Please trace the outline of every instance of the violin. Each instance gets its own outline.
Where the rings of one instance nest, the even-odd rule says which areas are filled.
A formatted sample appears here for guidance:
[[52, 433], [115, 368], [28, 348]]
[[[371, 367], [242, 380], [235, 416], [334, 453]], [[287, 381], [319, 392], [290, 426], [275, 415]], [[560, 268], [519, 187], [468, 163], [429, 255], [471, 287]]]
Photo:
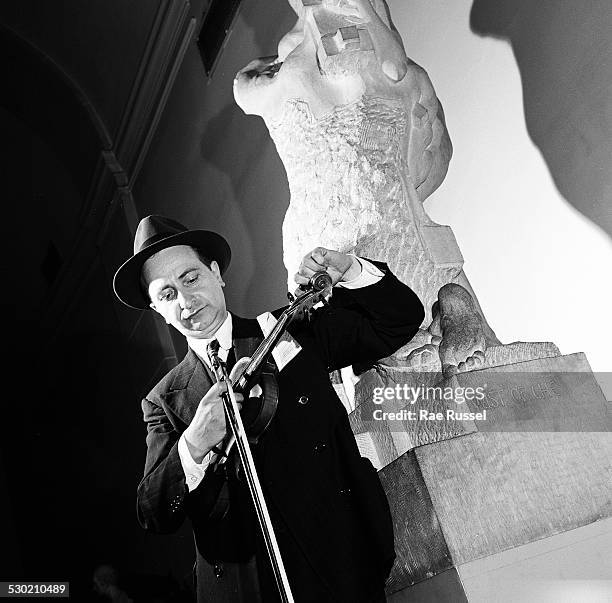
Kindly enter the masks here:
[[[278, 386], [275, 373], [276, 369], [270, 358], [272, 352], [290, 324], [295, 321], [302, 320], [310, 315], [315, 305], [321, 303], [326, 304], [331, 290], [331, 277], [325, 272], [317, 272], [312, 276], [308, 285], [297, 289], [294, 295], [288, 293], [290, 304], [281, 314], [271, 332], [264, 339], [250, 356], [239, 359], [231, 370], [230, 379], [234, 391], [243, 394], [245, 400], [241, 413], [250, 444], [256, 444], [261, 436], [267, 429], [275, 415], [278, 403]], [[231, 436], [222, 450], [220, 462], [224, 462], [233, 445]], [[255, 385], [259, 385], [264, 393], [256, 398], [249, 398], [249, 393]]]
[[[241, 464], [262, 532], [281, 599], [285, 603], [293, 603], [293, 597], [250, 447], [270, 425], [278, 405], [278, 389], [273, 366], [269, 361], [270, 355], [290, 323], [298, 318], [305, 318], [319, 302], [325, 302], [333, 284], [331, 278], [325, 271], [314, 274], [307, 286], [298, 288], [295, 295], [289, 294], [290, 305], [284, 310], [273, 328], [250, 357], [239, 359], [229, 376], [224, 365], [218, 355], [218, 347], [209, 344], [208, 352], [212, 367], [218, 382], [225, 381], [228, 387], [222, 398], [227, 421], [231, 432], [222, 449], [214, 449], [218, 454], [213, 470], [224, 464], [232, 448], [236, 446]], [[257, 381], [263, 389], [260, 406], [248, 408], [251, 416], [246, 428], [236, 401], [235, 392], [244, 393], [247, 407], [254, 403], [246, 396]], [[211, 517], [223, 517], [229, 508], [229, 497], [226, 481]]]

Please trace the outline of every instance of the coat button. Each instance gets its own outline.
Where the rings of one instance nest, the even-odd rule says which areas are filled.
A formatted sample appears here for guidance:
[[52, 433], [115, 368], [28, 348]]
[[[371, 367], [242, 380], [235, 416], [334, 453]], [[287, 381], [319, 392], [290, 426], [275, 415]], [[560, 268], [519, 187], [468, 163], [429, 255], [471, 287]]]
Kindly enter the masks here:
[[215, 578], [220, 579], [221, 578], [224, 572], [224, 568], [223, 564], [218, 562], [214, 564], [214, 569], [213, 567]]
[[309, 401], [309, 400], [308, 396], [303, 395], [299, 397], [298, 402], [299, 404], [304, 405], [308, 403]]
[[324, 443], [319, 443], [314, 446], [314, 452], [319, 453], [324, 451], [327, 447], [328, 446]]

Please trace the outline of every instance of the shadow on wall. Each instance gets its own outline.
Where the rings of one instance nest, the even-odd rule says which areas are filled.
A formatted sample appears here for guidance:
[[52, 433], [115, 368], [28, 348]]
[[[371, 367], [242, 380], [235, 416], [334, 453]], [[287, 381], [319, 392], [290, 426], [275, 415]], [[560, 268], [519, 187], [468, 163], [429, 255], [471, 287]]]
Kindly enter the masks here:
[[232, 310], [249, 315], [260, 312], [278, 304], [277, 296], [270, 292], [285, 292], [286, 272], [282, 260], [282, 223], [287, 206], [289, 196], [281, 162], [276, 153], [270, 151], [274, 146], [261, 118], [246, 115], [233, 103], [224, 106], [219, 113], [208, 119], [200, 139], [200, 152], [203, 160], [227, 176], [229, 198], [233, 201], [236, 214], [232, 216], [231, 229], [232, 265], [230, 275]]
[[477, 34], [506, 40], [511, 44], [521, 74], [526, 124], [530, 136], [544, 157], [558, 190], [576, 209], [612, 236], [612, 80], [612, 4], [606, 0], [474, 0], [470, 18], [471, 30]]
[[[230, 83], [226, 89], [228, 102], [207, 120], [200, 141], [200, 152], [203, 160], [228, 177], [230, 199], [235, 200], [231, 228], [237, 236], [231, 241], [233, 261], [226, 293], [234, 311], [250, 316], [285, 303], [286, 271], [283, 262], [282, 226], [289, 199], [289, 192], [283, 165], [261, 117], [244, 114], [234, 101]], [[239, 11], [239, 17], [224, 52], [228, 55], [223, 59], [226, 65], [231, 65], [232, 74], [255, 58], [276, 53], [278, 41], [294, 24], [296, 17], [288, 3], [282, 0], [266, 3], [243, 3]], [[217, 85], [226, 85], [224, 76], [217, 81]], [[237, 43], [244, 37], [246, 44]]]

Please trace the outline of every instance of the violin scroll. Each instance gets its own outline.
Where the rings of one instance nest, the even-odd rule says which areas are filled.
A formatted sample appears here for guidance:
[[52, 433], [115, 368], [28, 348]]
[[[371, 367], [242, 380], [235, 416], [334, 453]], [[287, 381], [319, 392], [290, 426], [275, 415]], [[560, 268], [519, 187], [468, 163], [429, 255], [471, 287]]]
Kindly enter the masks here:
[[306, 301], [314, 303], [325, 300], [324, 294], [332, 288], [332, 280], [330, 275], [324, 271], [320, 271], [313, 274], [307, 285], [299, 285], [293, 294], [289, 292], [287, 294], [290, 304], [294, 304], [297, 300], [302, 302]]
[[331, 277], [326, 271], [321, 271], [316, 273], [310, 278], [309, 285], [310, 288], [315, 291], [322, 291], [332, 286], [332, 281]]
[[315, 273], [311, 276], [307, 285], [299, 285], [294, 295], [299, 295], [305, 292], [319, 292], [331, 287], [332, 283], [332, 279], [328, 273], [324, 271], [320, 271]]

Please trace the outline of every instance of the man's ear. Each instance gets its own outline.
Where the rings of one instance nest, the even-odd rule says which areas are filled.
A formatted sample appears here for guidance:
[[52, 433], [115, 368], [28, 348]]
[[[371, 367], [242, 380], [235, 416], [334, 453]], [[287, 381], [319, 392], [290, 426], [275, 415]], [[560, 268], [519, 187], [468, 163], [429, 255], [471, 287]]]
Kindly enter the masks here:
[[210, 264], [210, 269], [213, 273], [218, 281], [221, 285], [221, 286], [225, 286], [225, 284], [221, 276], [220, 270], [219, 266], [217, 262], [213, 260]]
[[[157, 309], [154, 303], [155, 302], [150, 302], [149, 307], [153, 310], [159, 314], [163, 316], [161, 312]], [[166, 324], [170, 324], [168, 320], [164, 318]]]

